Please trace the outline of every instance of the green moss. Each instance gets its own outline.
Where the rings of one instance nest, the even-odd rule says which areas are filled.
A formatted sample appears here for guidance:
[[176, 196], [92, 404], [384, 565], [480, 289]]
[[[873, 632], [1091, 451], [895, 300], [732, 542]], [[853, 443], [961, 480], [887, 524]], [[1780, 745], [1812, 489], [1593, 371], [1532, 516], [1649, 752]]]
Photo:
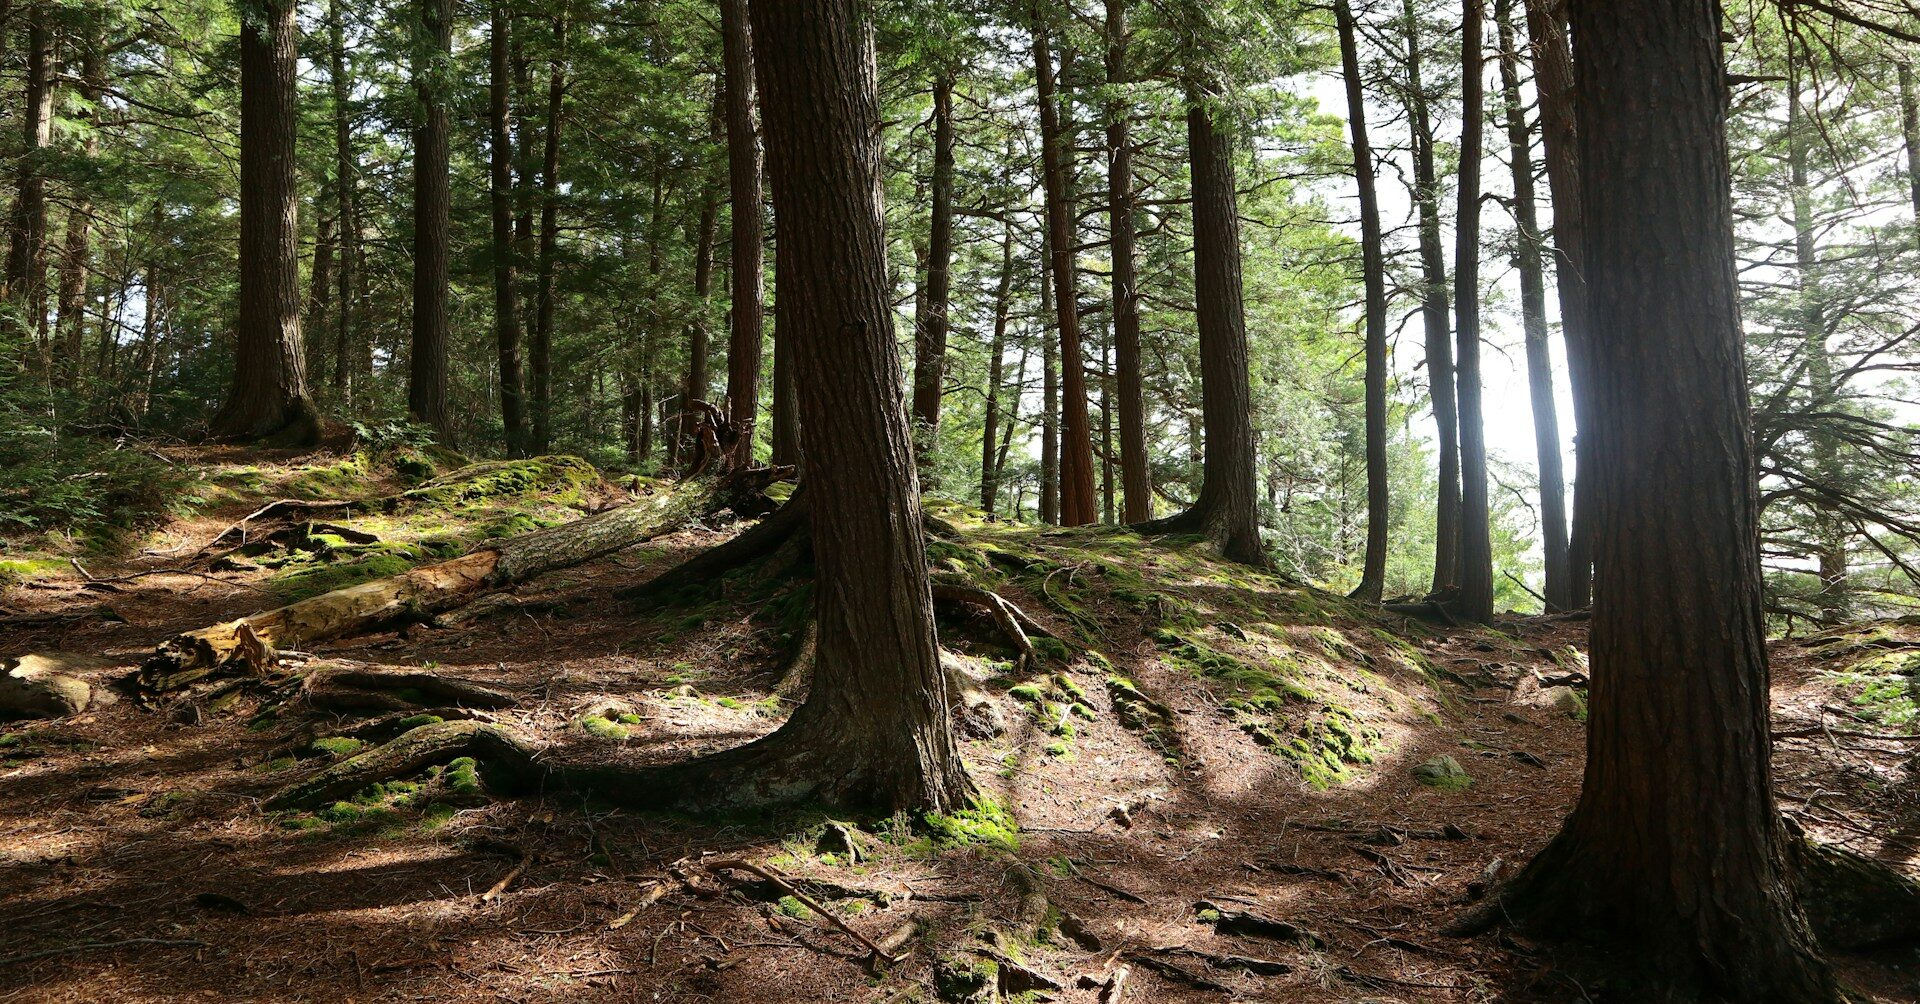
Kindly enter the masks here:
[[0, 560], [0, 584], [17, 583], [47, 578], [60, 574], [68, 568], [67, 562], [57, 559], [50, 559], [27, 558]]
[[409, 730], [429, 725], [441, 724], [445, 721], [442, 717], [430, 714], [418, 714], [401, 719], [396, 726], [403, 730]]
[[368, 553], [354, 560], [331, 564], [284, 567], [269, 580], [268, 587], [290, 602], [402, 573], [414, 567], [420, 560], [411, 554], [397, 551], [384, 551], [379, 553]]
[[431, 832], [443, 829], [454, 817], [458, 811], [456, 807], [443, 803], [434, 803], [427, 806], [422, 812], [418, 822], [420, 829]]
[[310, 747], [312, 751], [339, 759], [353, 755], [363, 748], [364, 744], [361, 740], [349, 737], [329, 737], [314, 740]]
[[990, 796], [976, 796], [969, 808], [950, 814], [929, 813], [923, 821], [935, 845], [944, 848], [983, 846], [1011, 852], [1018, 849], [1020, 841], [1018, 824], [1006, 807]]
[[1414, 768], [1413, 773], [1416, 780], [1425, 786], [1445, 791], [1459, 791], [1470, 787], [1474, 782], [1454, 757], [1444, 755], [1431, 758]]
[[591, 737], [602, 741], [621, 742], [630, 738], [630, 730], [625, 726], [602, 716], [594, 715], [580, 718], [577, 723]]
[[523, 460], [496, 461], [473, 464], [432, 480], [403, 494], [406, 501], [442, 507], [479, 500], [517, 497], [542, 496], [556, 503], [580, 501], [588, 489], [600, 482], [598, 471], [584, 459], [572, 456], [544, 456]]
[[617, 715], [615, 719], [616, 722], [623, 725], [635, 725], [642, 724], [644, 720], [640, 715], [630, 712], [626, 712]]
[[477, 795], [483, 792], [477, 761], [471, 757], [459, 757], [447, 764], [439, 777], [448, 790], [457, 795]]
[[782, 915], [796, 919], [804, 919], [810, 917], [813, 912], [794, 896], [788, 895], [780, 898], [774, 907]]

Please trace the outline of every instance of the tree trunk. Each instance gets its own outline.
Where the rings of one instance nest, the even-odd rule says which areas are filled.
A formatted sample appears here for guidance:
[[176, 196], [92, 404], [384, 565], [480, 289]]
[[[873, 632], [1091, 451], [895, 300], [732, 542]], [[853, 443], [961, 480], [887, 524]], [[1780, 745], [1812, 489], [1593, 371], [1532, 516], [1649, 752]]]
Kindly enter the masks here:
[[953, 177], [954, 171], [953, 76], [944, 70], [936, 76], [933, 87], [934, 144], [931, 189], [931, 224], [924, 280], [924, 313], [915, 318], [918, 337], [914, 370], [912, 408], [919, 459], [924, 472], [936, 447], [949, 332], [950, 273], [953, 254]]
[[991, 518], [996, 512], [999, 483], [999, 472], [995, 460], [995, 448], [1000, 435], [1001, 413], [1001, 397], [1005, 376], [1004, 372], [1006, 332], [1009, 321], [1013, 267], [1013, 235], [1011, 223], [1003, 220], [1002, 237], [1002, 257], [1000, 277], [995, 293], [992, 336], [989, 351], [989, 371], [986, 389], [981, 446], [981, 509]]
[[1412, 128], [1412, 146], [1422, 282], [1421, 308], [1431, 404], [1436, 423], [1439, 458], [1435, 554], [1432, 590], [1436, 595], [1451, 590], [1458, 581], [1461, 512], [1460, 502], [1459, 423], [1452, 345], [1452, 328], [1440, 215], [1440, 187], [1437, 177], [1435, 152], [1436, 138], [1431, 119], [1430, 100], [1422, 74], [1423, 61], [1417, 11], [1412, 0], [1404, 5], [1407, 42], [1407, 109]]
[[555, 53], [550, 63], [546, 123], [541, 180], [541, 211], [539, 237], [536, 321], [530, 347], [532, 376], [532, 451], [538, 455], [550, 452], [552, 436], [552, 333], [556, 303], [554, 287], [558, 232], [558, 180], [566, 88], [565, 63], [568, 23], [564, 15], [553, 19]]
[[524, 408], [524, 384], [521, 368], [520, 329], [513, 204], [513, 147], [509, 106], [512, 85], [510, 20], [506, 0], [492, 0], [490, 32], [490, 187], [495, 324], [500, 381], [501, 408], [508, 455], [519, 456], [526, 453], [527, 430]]
[[1042, 236], [1041, 312], [1043, 317], [1040, 334], [1042, 342], [1043, 386], [1041, 421], [1042, 442], [1041, 447], [1040, 481], [1037, 501], [1039, 521], [1046, 526], [1060, 524], [1059, 395], [1059, 368], [1057, 354], [1058, 343], [1047, 328], [1047, 323], [1058, 318], [1054, 308], [1052, 277], [1052, 255], [1045, 250], [1050, 244], [1050, 238]]
[[335, 147], [335, 171], [336, 225], [339, 238], [335, 304], [332, 388], [341, 408], [352, 408], [355, 376], [360, 372], [361, 355], [356, 344], [354, 291], [359, 257], [360, 226], [357, 211], [357, 181], [350, 115], [350, 89], [345, 60], [344, 23], [340, 0], [329, 0], [327, 20]]
[[1069, 189], [1070, 138], [1062, 127], [1047, 25], [1038, 7], [1034, 8], [1032, 45], [1041, 131], [1049, 255], [1060, 342], [1059, 356], [1061, 421], [1060, 428], [1058, 522], [1068, 527], [1089, 524], [1096, 520], [1090, 424], [1077, 292], [1075, 212]]
[[1108, 88], [1115, 92], [1107, 106], [1109, 224], [1111, 232], [1113, 336], [1117, 370], [1117, 403], [1121, 461], [1122, 522], [1132, 525], [1153, 518], [1152, 491], [1145, 427], [1145, 402], [1140, 342], [1141, 332], [1136, 273], [1136, 231], [1132, 165], [1131, 110], [1121, 90], [1129, 82], [1127, 0], [1107, 0], [1105, 5], [1106, 65]]
[[233, 382], [225, 403], [209, 424], [217, 435], [245, 439], [273, 437], [291, 444], [307, 445], [319, 440], [319, 414], [307, 394], [300, 322], [296, 164], [297, 21], [295, 0], [247, 0], [240, 35], [241, 95], [240, 292]]
[[1534, 422], [1540, 503], [1540, 518], [1545, 568], [1545, 607], [1548, 612], [1570, 610], [1572, 601], [1568, 548], [1568, 530], [1562, 454], [1546, 310], [1541, 234], [1536, 209], [1532, 137], [1521, 96], [1516, 33], [1511, 20], [1513, 0], [1497, 0], [1496, 19], [1500, 42], [1500, 67], [1514, 191], [1513, 214], [1518, 231], [1515, 254], [1521, 289], [1521, 302], [1531, 406]]
[[1916, 86], [1914, 69], [1910, 62], [1900, 62], [1897, 67], [1900, 96], [1903, 138], [1906, 151], [1906, 164], [1912, 205], [1915, 216], [1916, 234], [1920, 236], [1920, 86]]
[[[1016, 369], [1014, 382], [1015, 392], [1010, 403], [993, 466], [993, 475], [996, 488], [1004, 484], [1006, 467], [1015, 430], [1021, 422], [1021, 408], [1026, 387], [1025, 379], [1032, 348], [1023, 346], [1019, 363]], [[1009, 512], [1012, 520], [1019, 521], [1022, 503], [1018, 491]]]
[[1488, 478], [1482, 403], [1479, 270], [1481, 183], [1484, 119], [1484, 0], [1465, 0], [1462, 33], [1463, 118], [1458, 187], [1459, 206], [1456, 224], [1455, 299], [1462, 491], [1462, 514], [1458, 612], [1469, 621], [1488, 623], [1494, 614]]
[[335, 259], [339, 240], [336, 231], [336, 218], [326, 213], [331, 193], [329, 187], [323, 185], [314, 202], [317, 219], [313, 260], [304, 310], [303, 331], [319, 332], [322, 336], [307, 343], [308, 378], [316, 386], [325, 385], [327, 369], [326, 348], [328, 342], [324, 336], [330, 329], [328, 319], [329, 301], [332, 294]]
[[756, 59], [747, 0], [719, 0], [726, 81], [725, 99], [731, 208], [731, 303], [727, 385], [729, 417], [739, 436], [732, 462], [741, 467], [752, 461], [759, 393], [764, 316], [762, 155], [756, 134]]
[[1584, 215], [1574, 107], [1572, 58], [1567, 30], [1565, 0], [1524, 0], [1536, 79], [1539, 112], [1554, 219], [1555, 274], [1570, 382], [1573, 393], [1576, 453], [1575, 488], [1568, 551], [1569, 608], [1579, 609], [1590, 605], [1594, 526], [1594, 490], [1600, 475], [1584, 442], [1584, 431], [1596, 420], [1587, 378], [1590, 332], [1584, 253]]
[[1110, 330], [1101, 344], [1099, 406], [1101, 417], [1101, 443], [1099, 452], [1101, 473], [1101, 522], [1106, 525], [1115, 525], [1115, 485], [1113, 399], [1113, 348]]
[[[796, 381], [807, 446], [811, 533], [817, 571], [817, 654], [809, 698], [776, 734], [715, 760], [702, 772], [731, 779], [750, 775], [763, 796], [874, 808], [952, 811], [972, 793], [951, 729], [947, 690], [936, 644], [911, 433], [899, 381], [900, 365], [891, 325], [880, 188], [882, 166], [877, 81], [858, 0], [795, 1], [751, 6], [766, 102], [770, 176], [782, 216], [781, 242], [791, 268], [781, 274], [783, 300], [791, 297]], [[744, 763], [752, 773], [731, 773]]]
[[1493, 906], [1545, 932], [1625, 940], [1656, 987], [1622, 989], [1633, 999], [1728, 999], [1753, 1002], [1831, 1002], [1841, 997], [1802, 919], [1789, 878], [1786, 835], [1771, 787], [1769, 692], [1756, 509], [1725, 129], [1728, 104], [1719, 4], [1713, 0], [1578, 0], [1573, 4], [1585, 207], [1592, 222], [1584, 241], [1594, 334], [1591, 377], [1598, 405], [1589, 445], [1599, 456], [1598, 566], [1591, 638], [1592, 679], [1587, 762], [1582, 795], [1561, 832]]
[[[77, 387], [84, 372], [87, 290], [92, 271], [91, 252], [92, 184], [81, 182], [73, 186], [72, 203], [68, 217], [58, 305], [59, 344], [56, 374], [63, 386]], [[107, 87], [107, 64], [97, 18], [88, 18], [79, 41], [81, 92], [88, 109], [82, 113], [89, 126], [83, 147], [84, 156], [90, 161], [100, 156], [100, 111]]]
[[[789, 308], [776, 296], [775, 317], [771, 453], [771, 461], [776, 466], [802, 466], [804, 457], [799, 420], [791, 332], [793, 323]], [[775, 279], [790, 269], [788, 252], [782, 251], [778, 235], [778, 212], [776, 208]]]
[[415, 198], [414, 202], [412, 335], [409, 359], [408, 406], [414, 419], [434, 430], [444, 444], [453, 444], [453, 430], [448, 405], [448, 291], [449, 287], [450, 135], [447, 65], [451, 60], [453, 0], [419, 0], [413, 74], [421, 112], [414, 136]]
[[1368, 135], [1364, 83], [1361, 77], [1354, 18], [1349, 0], [1335, 0], [1336, 24], [1341, 46], [1354, 167], [1362, 222], [1363, 267], [1365, 288], [1366, 436], [1368, 487], [1368, 529], [1362, 579], [1351, 596], [1366, 602], [1379, 602], [1384, 588], [1390, 513], [1387, 437], [1388, 411], [1387, 304], [1383, 242], [1372, 151]]
[[25, 4], [25, 90], [21, 117], [22, 143], [9, 253], [5, 273], [5, 297], [17, 312], [21, 344], [32, 344], [42, 366], [46, 361], [46, 288], [48, 224], [45, 156], [51, 142], [54, 87], [54, 32], [50, 23], [53, 11], [47, 0]]

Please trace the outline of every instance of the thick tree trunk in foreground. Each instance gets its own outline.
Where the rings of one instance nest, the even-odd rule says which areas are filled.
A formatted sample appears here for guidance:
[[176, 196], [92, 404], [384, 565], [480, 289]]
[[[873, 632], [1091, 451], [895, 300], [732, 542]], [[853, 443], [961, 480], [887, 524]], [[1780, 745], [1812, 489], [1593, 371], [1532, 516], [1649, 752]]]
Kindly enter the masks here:
[[1189, 90], [1187, 118], [1193, 194], [1195, 298], [1200, 347], [1205, 445], [1202, 484], [1194, 507], [1182, 514], [1141, 526], [1148, 532], [1191, 531], [1201, 533], [1218, 547], [1226, 559], [1263, 567], [1269, 564], [1259, 534], [1248, 353], [1244, 315], [1236, 187], [1232, 145], [1215, 127], [1212, 103], [1197, 87]]
[[5, 297], [19, 314], [21, 345], [33, 342], [35, 352], [44, 354], [46, 314], [46, 245], [49, 238], [44, 153], [50, 145], [53, 114], [54, 32], [50, 24], [51, 6], [43, 1], [25, 6], [25, 84], [20, 125], [22, 132], [22, 154], [18, 160], [18, 181], [12, 213], [10, 240], [4, 279]]
[[563, 15], [552, 22], [556, 52], [549, 67], [549, 83], [541, 181], [541, 202], [536, 291], [536, 318], [530, 348], [532, 377], [531, 426], [532, 452], [541, 456], [550, 450], [552, 435], [552, 332], [556, 307], [554, 286], [558, 237], [558, 182], [566, 87], [564, 63], [569, 23]]
[[934, 152], [931, 189], [931, 228], [924, 280], [924, 314], [916, 318], [917, 342], [913, 384], [912, 410], [920, 461], [924, 471], [937, 442], [950, 325], [949, 309], [953, 247], [953, 207], [954, 167], [953, 76], [943, 71], [934, 82]]
[[1421, 298], [1426, 366], [1437, 435], [1439, 472], [1437, 490], [1435, 559], [1431, 587], [1435, 595], [1451, 589], [1457, 583], [1460, 536], [1459, 423], [1453, 359], [1451, 314], [1440, 215], [1440, 190], [1435, 161], [1435, 134], [1422, 70], [1423, 60], [1416, 7], [1408, 0], [1403, 11], [1407, 41], [1407, 112], [1411, 128], [1414, 177], [1413, 196], [1417, 208], [1419, 253], [1421, 265]]
[[1360, 71], [1354, 18], [1348, 0], [1336, 0], [1335, 13], [1342, 54], [1354, 164], [1362, 222], [1363, 264], [1365, 288], [1366, 424], [1368, 488], [1368, 533], [1362, 579], [1352, 596], [1372, 603], [1382, 598], [1387, 557], [1390, 508], [1388, 481], [1387, 430], [1388, 415], [1387, 298], [1385, 284], [1383, 242], [1372, 152], [1367, 131], [1365, 94]]
[[1569, 376], [1573, 392], [1576, 451], [1575, 491], [1568, 547], [1568, 606], [1577, 609], [1590, 605], [1593, 546], [1594, 486], [1599, 474], [1582, 434], [1594, 421], [1592, 397], [1586, 376], [1590, 341], [1584, 252], [1584, 219], [1574, 106], [1572, 58], [1565, 17], [1565, 0], [1524, 0], [1538, 97], [1538, 106], [1554, 219], [1555, 276]]
[[1048, 28], [1037, 7], [1034, 14], [1032, 44], [1042, 141], [1046, 215], [1055, 309], [1059, 321], [1060, 422], [1059, 523], [1066, 526], [1086, 525], [1096, 521], [1090, 422], [1077, 292], [1075, 211], [1069, 190], [1070, 137], [1063, 135]]
[[731, 204], [731, 326], [728, 355], [728, 417], [740, 435], [732, 461], [737, 467], [751, 463], [757, 418], [764, 321], [762, 155], [756, 133], [755, 33], [750, 24], [747, 0], [720, 0], [724, 63], [726, 76], [725, 109]]
[[[1145, 405], [1136, 265], [1136, 239], [1132, 164], [1131, 109], [1123, 96], [1116, 94], [1107, 104], [1108, 188], [1108, 212], [1111, 235], [1113, 333], [1117, 379], [1117, 416], [1120, 438], [1122, 523], [1140, 523], [1153, 517], [1152, 489], [1145, 429]], [[1107, 83], [1111, 90], [1129, 83], [1127, 0], [1109, 0], [1105, 3], [1107, 54]]]
[[443, 443], [452, 444], [453, 433], [448, 406], [448, 297], [450, 262], [448, 223], [450, 207], [450, 127], [447, 66], [451, 59], [453, 0], [420, 0], [413, 70], [421, 117], [415, 131], [414, 167], [415, 171], [413, 308], [408, 390], [408, 409], [416, 420], [436, 431]]
[[938, 657], [910, 427], [897, 375], [901, 371], [891, 323], [879, 182], [882, 170], [877, 85], [858, 0], [793, 0], [751, 7], [766, 111], [770, 173], [790, 269], [780, 275], [782, 299], [791, 298], [796, 382], [807, 455], [812, 539], [817, 570], [817, 655], [809, 698], [775, 735], [692, 768], [758, 787], [758, 798], [790, 802], [811, 799], [866, 808], [950, 811], [964, 804], [971, 790], [953, 738], [945, 677]]
[[276, 437], [291, 444], [308, 444], [319, 439], [319, 415], [307, 392], [300, 322], [296, 164], [297, 21], [294, 0], [249, 0], [244, 4], [240, 41], [241, 71], [240, 287], [233, 383], [223, 406], [209, 422], [216, 435], [246, 439]]
[[1520, 87], [1516, 34], [1511, 21], [1513, 0], [1499, 0], [1495, 10], [1500, 43], [1500, 68], [1503, 90], [1503, 111], [1508, 137], [1514, 191], [1513, 214], [1518, 232], [1515, 254], [1521, 286], [1521, 303], [1532, 415], [1534, 420], [1540, 501], [1540, 516], [1545, 568], [1545, 605], [1548, 612], [1571, 609], [1567, 514], [1562, 453], [1547, 322], [1541, 234], [1537, 217], [1531, 131], [1526, 122]]
[[495, 313], [494, 319], [500, 382], [501, 409], [508, 455], [520, 456], [526, 452], [527, 428], [524, 406], [524, 383], [521, 366], [521, 326], [519, 312], [513, 205], [513, 151], [509, 101], [512, 84], [510, 22], [506, 0], [492, 0], [490, 31], [490, 170], [491, 244]]
[[1623, 939], [1669, 999], [1731, 999], [1746, 1002], [1829, 1002], [1839, 995], [1802, 919], [1789, 878], [1787, 836], [1771, 790], [1769, 695], [1749, 417], [1733, 245], [1720, 10], [1715, 0], [1578, 0], [1573, 4], [1587, 232], [1585, 245], [1594, 334], [1591, 378], [1598, 405], [1590, 444], [1601, 460], [1589, 752], [1581, 798], [1562, 831], [1507, 892], [1502, 909], [1544, 931]]
[[1479, 274], [1482, 152], [1484, 125], [1484, 0], [1465, 0], [1462, 33], [1463, 117], [1458, 190], [1459, 208], [1456, 224], [1455, 301], [1462, 496], [1458, 609], [1464, 619], [1482, 623], [1491, 621], [1493, 613], [1493, 587], [1488, 478], [1482, 399]]

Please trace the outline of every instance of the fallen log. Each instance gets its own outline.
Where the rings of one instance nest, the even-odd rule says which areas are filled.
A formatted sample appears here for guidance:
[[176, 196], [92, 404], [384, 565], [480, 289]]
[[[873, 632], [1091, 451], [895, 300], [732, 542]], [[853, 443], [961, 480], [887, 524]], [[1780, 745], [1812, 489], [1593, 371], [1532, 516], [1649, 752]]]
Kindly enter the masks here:
[[136, 686], [149, 693], [173, 690], [230, 667], [260, 674], [270, 666], [274, 649], [295, 648], [430, 617], [551, 571], [578, 565], [677, 530], [694, 520], [729, 507], [743, 495], [756, 497], [770, 482], [791, 475], [791, 468], [743, 472], [730, 478], [684, 482], [667, 491], [577, 521], [489, 543], [458, 558], [413, 569], [394, 576], [340, 589], [255, 615], [183, 633], [161, 644], [135, 675]]

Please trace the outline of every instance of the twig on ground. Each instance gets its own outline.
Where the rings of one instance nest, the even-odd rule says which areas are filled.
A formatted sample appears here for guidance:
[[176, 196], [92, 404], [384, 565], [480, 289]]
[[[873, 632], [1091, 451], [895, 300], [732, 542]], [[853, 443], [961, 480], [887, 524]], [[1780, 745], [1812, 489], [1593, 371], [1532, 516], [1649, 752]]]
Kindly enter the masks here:
[[207, 942], [194, 939], [172, 939], [136, 938], [109, 942], [93, 942], [48, 949], [0, 958], [0, 966], [10, 965], [55, 956], [95, 950], [104, 950], [137, 945], [180, 947], [207, 947]]
[[726, 859], [706, 863], [702, 866], [710, 872], [725, 870], [741, 870], [757, 875], [794, 898], [877, 956], [894, 962], [898, 959], [872, 940], [847, 924], [815, 900], [781, 877], [764, 868], [742, 859]]

